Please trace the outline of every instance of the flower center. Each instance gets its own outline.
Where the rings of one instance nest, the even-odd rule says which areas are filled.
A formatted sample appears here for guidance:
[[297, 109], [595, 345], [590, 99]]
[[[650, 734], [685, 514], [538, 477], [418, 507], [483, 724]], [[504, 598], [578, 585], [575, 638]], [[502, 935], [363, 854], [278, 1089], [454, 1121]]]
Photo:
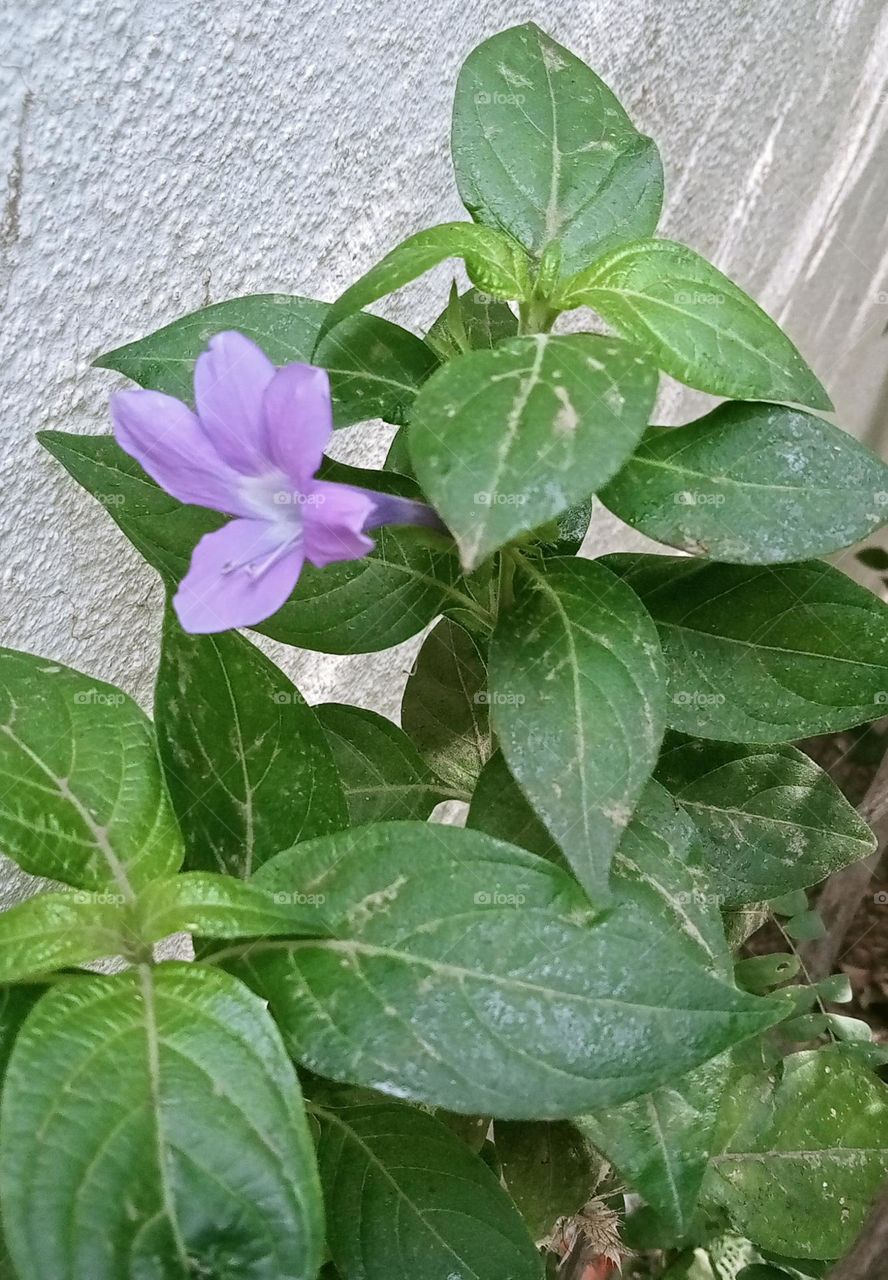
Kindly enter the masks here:
[[282, 470], [275, 469], [258, 475], [244, 476], [240, 484], [241, 495], [256, 518], [279, 524], [296, 525], [301, 533], [302, 521], [302, 508], [308, 498], [293, 487], [290, 480]]

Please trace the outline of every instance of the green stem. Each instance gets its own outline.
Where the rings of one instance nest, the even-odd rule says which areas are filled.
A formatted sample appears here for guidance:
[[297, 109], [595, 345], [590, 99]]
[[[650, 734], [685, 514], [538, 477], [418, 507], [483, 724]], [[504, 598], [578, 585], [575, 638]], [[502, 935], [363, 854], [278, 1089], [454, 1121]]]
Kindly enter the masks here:
[[551, 309], [545, 301], [538, 299], [531, 300], [519, 303], [519, 335], [526, 335], [550, 332], [555, 321], [560, 313], [557, 309]]

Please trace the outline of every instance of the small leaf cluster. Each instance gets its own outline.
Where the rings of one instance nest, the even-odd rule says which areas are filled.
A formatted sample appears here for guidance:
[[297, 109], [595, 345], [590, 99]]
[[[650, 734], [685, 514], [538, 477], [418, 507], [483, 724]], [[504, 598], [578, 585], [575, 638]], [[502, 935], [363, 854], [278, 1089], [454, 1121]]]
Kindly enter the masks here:
[[[452, 533], [386, 528], [367, 558], [305, 570], [293, 597], [258, 631], [286, 644], [337, 655], [381, 651], [424, 633], [397, 724], [359, 706], [311, 706], [246, 635], [187, 636], [167, 612], [151, 720], [121, 690], [37, 656], [0, 651], [0, 845], [24, 870], [55, 884], [0, 916], [0, 1199], [7, 1272], [24, 1280], [313, 1280], [540, 1280], [564, 1252], [596, 1249], [593, 1223], [635, 1197], [624, 1240], [670, 1278], [695, 1275], [737, 1239], [748, 1276], [815, 1277], [850, 1244], [885, 1170], [888, 1096], [866, 1026], [831, 1012], [844, 984], [801, 982], [795, 944], [821, 927], [804, 891], [875, 849], [874, 835], [832, 782], [792, 741], [876, 720], [888, 700], [888, 606], [820, 558], [871, 534], [888, 514], [888, 467], [815, 411], [831, 408], [825, 392], [786, 335], [733, 283], [689, 248], [655, 237], [664, 191], [661, 158], [598, 76], [531, 23], [496, 35], [471, 53], [459, 76], [452, 124], [456, 182], [472, 221], [433, 226], [406, 239], [332, 304], [280, 294], [239, 298], [205, 308], [98, 360], [144, 387], [190, 399], [193, 363], [213, 333], [238, 328], [279, 363], [308, 360], [329, 370], [337, 427], [381, 419], [398, 429], [383, 471], [325, 462], [322, 475], [431, 502]], [[50, 432], [40, 439], [173, 589], [217, 514], [172, 500], [109, 437]], [[366, 312], [365, 307], [452, 257], [462, 259], [472, 288], [454, 291], [425, 338]], [[684, 555], [578, 556], [594, 496], [630, 525]], [[702, 419], [674, 429], [650, 424], [661, 374], [727, 399]], [[769, 911], [788, 940], [785, 954], [741, 960], [741, 941]], [[591, 307], [609, 332], [552, 332], [560, 314]], [[189, 934], [194, 960], [158, 960], [158, 942]], [[441, 802], [463, 804], [465, 826], [431, 820]]]

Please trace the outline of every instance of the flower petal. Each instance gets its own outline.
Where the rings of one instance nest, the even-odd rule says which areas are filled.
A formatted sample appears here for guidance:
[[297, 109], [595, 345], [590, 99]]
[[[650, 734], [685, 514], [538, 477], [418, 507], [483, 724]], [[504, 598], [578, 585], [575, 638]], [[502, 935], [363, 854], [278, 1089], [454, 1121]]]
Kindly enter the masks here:
[[363, 531], [366, 523], [372, 516], [375, 509], [372, 497], [368, 492], [348, 485], [324, 481], [315, 481], [306, 495], [302, 509], [305, 553], [307, 559], [318, 568], [334, 562], [360, 558], [372, 550], [375, 544]]
[[306, 364], [295, 363], [284, 366], [276, 372], [265, 393], [265, 414], [266, 432], [271, 458], [290, 478], [297, 489], [305, 490], [320, 465], [326, 445], [332, 433], [332, 406], [328, 376], [325, 370]]
[[243, 504], [239, 496], [240, 476], [222, 460], [202, 430], [195, 414], [179, 400], [166, 394], [149, 390], [126, 390], [115, 393], [111, 398], [110, 406], [115, 438], [122, 449], [138, 461], [145, 471], [165, 490], [181, 502], [208, 507], [229, 514], [241, 514]]
[[229, 331], [214, 335], [210, 340], [208, 350], [197, 358], [194, 373], [194, 388], [196, 408], [202, 427], [220, 454], [232, 467], [245, 474], [255, 474], [266, 469], [268, 456], [263, 408], [263, 396], [275, 373], [274, 365], [256, 344], [239, 332]]
[[[283, 550], [293, 534], [287, 528], [258, 520], [237, 519], [201, 538], [193, 552], [190, 567], [172, 602], [183, 629], [192, 633], [205, 634], [259, 623], [273, 614], [286, 600], [296, 585], [304, 560], [303, 548], [295, 543], [290, 550]], [[231, 567], [251, 560], [258, 564], [271, 557], [268, 569], [251, 573], [247, 568]]]

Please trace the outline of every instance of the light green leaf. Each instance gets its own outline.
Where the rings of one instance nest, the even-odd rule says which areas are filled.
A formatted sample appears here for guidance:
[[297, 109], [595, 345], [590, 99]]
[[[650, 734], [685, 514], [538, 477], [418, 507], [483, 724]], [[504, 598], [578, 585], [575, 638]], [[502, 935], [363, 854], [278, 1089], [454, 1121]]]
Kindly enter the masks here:
[[352, 826], [393, 819], [426, 819], [436, 805], [446, 799], [464, 799], [464, 793], [443, 784], [427, 765], [403, 730], [381, 715], [363, 708], [331, 703], [318, 706], [315, 711], [329, 742], [344, 788]]
[[784, 1006], [745, 995], [687, 962], [687, 956], [656, 931], [646, 934], [617, 910], [595, 922], [580, 889], [560, 868], [475, 832], [426, 823], [384, 823], [302, 844], [263, 865], [255, 881], [273, 893], [298, 889], [323, 897], [321, 908], [331, 939], [257, 942], [220, 951], [214, 959], [233, 963], [268, 1001], [295, 1058], [315, 1073], [461, 1112], [512, 1118], [556, 1118], [625, 1100], [655, 1087], [777, 1020]]
[[351, 1280], [438, 1280], [482, 1277], [486, 1280], [542, 1280], [541, 1261], [521, 1219], [492, 1171], [445, 1126], [431, 1115], [395, 1102], [338, 1108], [312, 1108], [321, 1128], [318, 1161], [327, 1212], [329, 1249], [340, 1272]]
[[454, 105], [452, 147], [457, 182], [462, 200], [475, 220], [504, 229], [538, 255], [552, 240], [560, 242], [563, 272], [574, 272], [620, 243], [654, 233], [663, 198], [662, 164], [654, 142], [637, 132], [613, 93], [584, 63], [530, 22], [492, 36], [472, 52], [460, 72]]
[[341, 782], [322, 728], [296, 688], [268, 658], [235, 631], [216, 635], [192, 635], [183, 631], [169, 609], [165, 622], [154, 709], [159, 748], [169, 790], [185, 839], [187, 868], [218, 871], [247, 879], [265, 859], [302, 839], [323, 835], [348, 825], [347, 810]]
[[419, 232], [404, 240], [346, 290], [333, 304], [325, 317], [321, 330], [322, 336], [345, 318], [400, 288], [449, 258], [463, 258], [471, 282], [485, 293], [502, 300], [523, 299], [528, 293], [527, 259], [519, 244], [499, 231], [461, 221], [437, 225]]
[[426, 342], [445, 359], [451, 359], [468, 349], [492, 349], [504, 340], [518, 335], [518, 318], [508, 305], [473, 287], [461, 294], [451, 292], [451, 300], [426, 334]]
[[135, 890], [148, 881], [174, 873], [182, 861], [182, 840], [163, 782], [151, 723], [134, 702], [119, 689], [51, 661], [4, 648], [0, 652], [0, 772], [5, 783], [0, 808], [0, 845], [25, 871], [91, 891], [111, 892], [132, 900]]
[[312, 895], [303, 893], [271, 894], [254, 884], [248, 884], [229, 875], [219, 875], [208, 872], [188, 872], [166, 880], [152, 882], [140, 895], [137, 908], [142, 938], [154, 941], [182, 931], [213, 939], [227, 939], [281, 935], [314, 935], [325, 931]]
[[[449, 542], [419, 528], [380, 529], [376, 537], [376, 551], [360, 560], [336, 563], [321, 570], [306, 564], [292, 599], [258, 630], [288, 644], [330, 653], [366, 652], [390, 647], [416, 634], [449, 603], [477, 612], [477, 605], [459, 589], [460, 566]], [[225, 517], [199, 507], [183, 506], [153, 483], [134, 460], [128, 457], [110, 436], [81, 436], [45, 431], [38, 436], [43, 444], [104, 507], [145, 559], [172, 585], [186, 573], [194, 546], [203, 535], [222, 526]], [[366, 471], [348, 481], [376, 488], [375, 472]], [[402, 487], [399, 480], [390, 486], [393, 493]]]
[[404, 731], [435, 773], [460, 792], [470, 794], [482, 768], [493, 750], [488, 715], [487, 672], [484, 652], [476, 637], [449, 619], [442, 619], [426, 637], [405, 687], [400, 716]]
[[780, 563], [827, 554], [861, 540], [888, 520], [888, 466], [846, 433], [809, 413], [779, 405], [729, 402], [702, 418], [679, 428], [650, 428], [634, 455], [599, 495], [606, 506], [623, 520], [655, 540], [720, 561], [761, 564]]
[[595, 902], [607, 900], [609, 863], [655, 764], [663, 731], [663, 670], [655, 628], [636, 596], [599, 564], [584, 560], [560, 557], [546, 561], [544, 574], [525, 566], [524, 581], [513, 608], [500, 619], [491, 645], [489, 686], [492, 722], [509, 769], [562, 850], [581, 883]]
[[418, 480], [458, 540], [464, 565], [471, 569], [510, 540], [541, 525], [595, 492], [613, 475], [635, 448], [649, 419], [657, 384], [656, 372], [634, 348], [617, 340], [588, 333], [558, 336], [538, 335], [512, 339], [489, 351], [472, 352], [443, 366], [424, 388], [415, 405], [407, 441]]
[[313, 1280], [321, 1262], [322, 1208], [313, 1153], [295, 1073], [263, 1004], [227, 974], [195, 965], [171, 964], [121, 974], [68, 979], [41, 998], [19, 1034], [10, 1061], [2, 1100], [0, 1182], [7, 1245], [19, 1274], [82, 1280], [132, 1280], [133, 1276], [248, 1275], [254, 1280]]
[[785, 400], [824, 410], [833, 409], [829, 397], [787, 336], [739, 287], [691, 249], [667, 240], [640, 240], [612, 252], [563, 284], [552, 304], [564, 310], [584, 305], [594, 308], [625, 337], [639, 346], [661, 369], [679, 381], [703, 391], [738, 399]]
[[228, 330], [237, 330], [256, 342], [276, 365], [306, 361], [326, 368], [330, 376], [335, 426], [340, 427], [378, 417], [397, 424], [403, 421], [418, 388], [438, 364], [430, 348], [413, 334], [376, 316], [354, 316], [316, 349], [319, 330], [330, 308], [329, 304], [294, 296], [271, 294], [236, 298], [193, 312], [141, 339], [99, 357], [95, 365], [121, 372], [143, 387], [167, 393], [192, 404], [194, 363], [213, 335]]
[[111, 893], [93, 894], [80, 891], [74, 893], [41, 893], [0, 913], [0, 983], [11, 983], [44, 976], [56, 970], [122, 954], [137, 942], [124, 895]]
[[689, 1233], [712, 1147], [719, 1107], [730, 1071], [730, 1055], [721, 1055], [687, 1075], [660, 1087], [657, 1091], [613, 1109], [575, 1119], [576, 1126], [607, 1157], [673, 1232], [682, 1237]]
[[888, 698], [888, 605], [832, 567], [815, 561], [770, 568], [725, 565], [664, 556], [624, 554], [606, 557], [604, 563], [637, 593], [657, 623], [668, 673], [667, 720], [671, 728], [700, 738], [769, 744], [847, 728], [883, 716]]
[[572, 1216], [580, 1211], [591, 1197], [603, 1168], [603, 1161], [587, 1146], [574, 1124], [564, 1121], [542, 1122], [496, 1121], [493, 1140], [501, 1163], [503, 1181], [527, 1224], [535, 1240], [541, 1240], [550, 1234], [558, 1218]]
[[876, 846], [874, 834], [826, 773], [801, 752], [790, 746], [751, 746], [669, 739], [656, 770], [656, 777], [690, 815], [700, 836], [696, 852], [709, 880], [727, 907], [749, 905], [817, 883], [847, 864], [868, 856]]
[[745, 1076], [735, 1081], [725, 1101], [718, 1154], [713, 1157], [704, 1187], [705, 1199], [727, 1211], [736, 1229], [760, 1248], [788, 1256], [833, 1259], [844, 1253], [861, 1227], [869, 1202], [884, 1179], [888, 1150], [888, 1088], [841, 1048], [793, 1053], [771, 1073]]

